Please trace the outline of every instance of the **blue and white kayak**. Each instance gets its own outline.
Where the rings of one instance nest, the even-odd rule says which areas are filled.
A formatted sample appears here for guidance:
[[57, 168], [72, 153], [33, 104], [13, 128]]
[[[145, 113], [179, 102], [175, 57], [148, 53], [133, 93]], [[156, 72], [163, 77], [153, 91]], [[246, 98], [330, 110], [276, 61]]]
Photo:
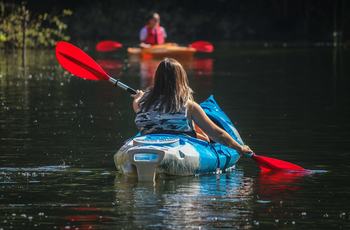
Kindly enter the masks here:
[[[139, 181], [150, 181], [155, 180], [156, 176], [163, 174], [168, 175], [174, 175], [183, 176], [214, 173], [219, 171], [226, 171], [232, 169], [240, 158], [239, 153], [235, 150], [218, 143], [211, 143], [192, 137], [185, 135], [163, 134], [149, 134], [142, 136], [137, 136], [128, 140], [118, 151], [114, 156], [114, 161], [118, 170], [128, 177], [138, 178]], [[239, 143], [243, 143], [239, 134], [231, 121], [218, 105], [212, 95], [209, 98], [200, 104], [210, 119], [226, 131]]]

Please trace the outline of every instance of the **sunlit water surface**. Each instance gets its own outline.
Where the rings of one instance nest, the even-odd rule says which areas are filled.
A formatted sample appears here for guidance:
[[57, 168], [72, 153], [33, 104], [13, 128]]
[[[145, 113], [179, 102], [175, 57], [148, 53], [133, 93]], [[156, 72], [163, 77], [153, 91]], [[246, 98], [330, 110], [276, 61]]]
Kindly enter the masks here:
[[[345, 229], [350, 227], [350, 190], [349, 186], [350, 132], [349, 50], [317, 49], [238, 49], [226, 44], [217, 47], [215, 54], [198, 56], [194, 59], [181, 61], [187, 69], [196, 100], [201, 101], [213, 93], [221, 106], [233, 120], [245, 141], [258, 153], [287, 160], [314, 170], [327, 170], [306, 176], [287, 174], [260, 174], [254, 162], [248, 159], [242, 159], [233, 172], [220, 175], [207, 175], [188, 177], [174, 177], [158, 180], [156, 185], [127, 180], [114, 169], [113, 156], [122, 143], [137, 132], [134, 124], [129, 95], [105, 82], [91, 82], [71, 77], [58, 66], [52, 50], [28, 51], [24, 69], [20, 53], [6, 53], [0, 50], [0, 141], [0, 229], [91, 229], [180, 228], [209, 229], [223, 227], [241, 229], [257, 228], [310, 229]], [[152, 75], [159, 62], [130, 60], [122, 53], [102, 55], [88, 51], [109, 72], [137, 89], [147, 87], [152, 81]]]

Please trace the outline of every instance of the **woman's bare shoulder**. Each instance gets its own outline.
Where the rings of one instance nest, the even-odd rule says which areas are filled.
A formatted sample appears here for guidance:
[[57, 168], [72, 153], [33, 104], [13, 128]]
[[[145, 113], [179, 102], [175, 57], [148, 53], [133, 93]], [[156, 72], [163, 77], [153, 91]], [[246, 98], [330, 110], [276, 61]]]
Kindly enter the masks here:
[[190, 114], [197, 114], [201, 112], [202, 110], [202, 109], [198, 103], [194, 101], [189, 101], [187, 104], [188, 112], [189, 110]]

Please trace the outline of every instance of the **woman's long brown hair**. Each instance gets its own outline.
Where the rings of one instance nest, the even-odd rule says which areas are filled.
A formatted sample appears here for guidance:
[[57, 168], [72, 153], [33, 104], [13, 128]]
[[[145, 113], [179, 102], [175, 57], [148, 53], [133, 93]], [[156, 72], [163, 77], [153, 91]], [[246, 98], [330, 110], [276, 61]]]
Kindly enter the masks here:
[[170, 58], [165, 58], [158, 66], [155, 75], [154, 84], [141, 100], [140, 104], [142, 111], [148, 111], [154, 103], [160, 103], [159, 111], [166, 112], [175, 113], [180, 111], [186, 105], [188, 101], [193, 100], [193, 92], [189, 85], [187, 76], [186, 72], [182, 66], [177, 60]]

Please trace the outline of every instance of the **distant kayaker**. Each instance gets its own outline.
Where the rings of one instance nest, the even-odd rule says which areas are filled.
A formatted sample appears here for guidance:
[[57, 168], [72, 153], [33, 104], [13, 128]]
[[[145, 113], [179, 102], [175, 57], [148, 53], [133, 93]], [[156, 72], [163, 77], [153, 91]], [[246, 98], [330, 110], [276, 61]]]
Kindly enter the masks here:
[[247, 145], [241, 145], [230, 136], [226, 131], [219, 127], [208, 117], [204, 111], [193, 99], [193, 92], [189, 85], [187, 75], [184, 69], [180, 63], [174, 59], [170, 58], [165, 58], [158, 66], [155, 74], [154, 85], [145, 92], [137, 89], [137, 94], [133, 95], [133, 108], [136, 114], [135, 122], [141, 134], [160, 133], [185, 134], [196, 137], [195, 124], [208, 135], [210, 139], [214, 141], [235, 149], [242, 153], [251, 153], [252, 151]]
[[139, 35], [141, 44], [139, 45], [142, 47], [148, 47], [152, 45], [159, 45], [164, 44], [165, 40], [167, 36], [165, 29], [161, 26], [160, 25], [160, 18], [159, 14], [154, 12], [147, 17], [147, 23], [141, 30]]

